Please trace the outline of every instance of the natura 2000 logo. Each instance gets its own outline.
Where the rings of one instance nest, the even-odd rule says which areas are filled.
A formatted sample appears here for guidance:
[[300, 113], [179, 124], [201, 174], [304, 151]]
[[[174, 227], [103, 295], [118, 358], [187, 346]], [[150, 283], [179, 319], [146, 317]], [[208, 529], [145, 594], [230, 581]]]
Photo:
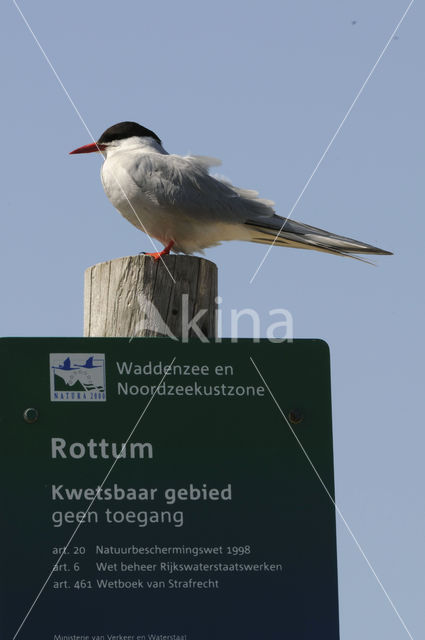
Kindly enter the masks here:
[[51, 401], [83, 402], [98, 401], [106, 401], [105, 374], [105, 354], [69, 354], [51, 353], [50, 358], [50, 381]]

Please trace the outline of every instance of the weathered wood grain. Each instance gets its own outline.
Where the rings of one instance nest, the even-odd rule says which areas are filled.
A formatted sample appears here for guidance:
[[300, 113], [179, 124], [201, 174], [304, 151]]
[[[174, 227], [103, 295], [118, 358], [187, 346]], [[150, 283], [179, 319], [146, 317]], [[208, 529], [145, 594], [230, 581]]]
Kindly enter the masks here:
[[[84, 314], [84, 335], [88, 337], [112, 337], [173, 336], [184, 339], [188, 337], [201, 337], [199, 331], [210, 340], [216, 336], [215, 322], [217, 289], [217, 268], [215, 264], [205, 259], [191, 256], [171, 255], [163, 257], [165, 264], [144, 255], [135, 255], [116, 259], [89, 267], [85, 273]], [[198, 321], [191, 326], [187, 324], [198, 315]]]

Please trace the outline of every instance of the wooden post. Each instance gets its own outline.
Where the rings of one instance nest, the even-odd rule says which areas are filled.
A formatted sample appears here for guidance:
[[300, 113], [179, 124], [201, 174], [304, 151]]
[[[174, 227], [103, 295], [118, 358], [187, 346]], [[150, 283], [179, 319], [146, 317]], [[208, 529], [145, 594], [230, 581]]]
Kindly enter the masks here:
[[[89, 267], [85, 272], [84, 317], [84, 337], [121, 337], [166, 336], [181, 338], [200, 337], [199, 330], [209, 339], [216, 337], [215, 323], [217, 288], [217, 268], [215, 264], [202, 258], [180, 255], [167, 255], [163, 257], [164, 263], [143, 254], [115, 259]], [[188, 326], [192, 319], [196, 319], [198, 313], [197, 321]]]

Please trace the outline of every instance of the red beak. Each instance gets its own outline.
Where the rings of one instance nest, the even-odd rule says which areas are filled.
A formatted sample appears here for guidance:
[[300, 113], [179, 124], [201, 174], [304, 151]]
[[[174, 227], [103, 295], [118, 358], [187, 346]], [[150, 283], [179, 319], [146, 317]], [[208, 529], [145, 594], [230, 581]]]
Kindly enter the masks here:
[[95, 152], [99, 152], [103, 150], [104, 149], [106, 145], [96, 143], [92, 143], [78, 148], [70, 152], [70, 156], [72, 154], [79, 154]]

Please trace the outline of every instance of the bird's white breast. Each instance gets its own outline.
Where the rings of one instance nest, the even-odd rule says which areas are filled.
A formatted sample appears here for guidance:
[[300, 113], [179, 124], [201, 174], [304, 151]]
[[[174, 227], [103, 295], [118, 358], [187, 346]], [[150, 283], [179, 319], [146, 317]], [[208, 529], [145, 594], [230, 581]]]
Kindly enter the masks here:
[[128, 146], [121, 144], [119, 148], [110, 150], [101, 170], [101, 178], [106, 195], [111, 202], [126, 219], [138, 228], [161, 241], [165, 241], [164, 232], [163, 216], [154, 195], [140, 188], [135, 179], [140, 158], [144, 154], [153, 152], [151, 145], [143, 145], [139, 144]]

